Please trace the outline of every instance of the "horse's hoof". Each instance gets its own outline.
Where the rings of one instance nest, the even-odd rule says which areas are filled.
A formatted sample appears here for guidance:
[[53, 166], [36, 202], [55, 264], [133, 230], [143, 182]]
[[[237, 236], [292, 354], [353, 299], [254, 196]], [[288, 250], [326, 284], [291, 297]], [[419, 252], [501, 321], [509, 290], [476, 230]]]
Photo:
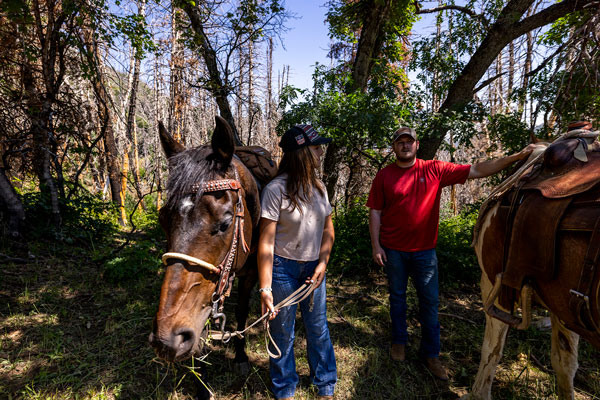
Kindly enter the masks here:
[[249, 374], [250, 370], [250, 366], [249, 362], [242, 362], [238, 363], [234, 363], [234, 369], [236, 373], [242, 375], [246, 376]]

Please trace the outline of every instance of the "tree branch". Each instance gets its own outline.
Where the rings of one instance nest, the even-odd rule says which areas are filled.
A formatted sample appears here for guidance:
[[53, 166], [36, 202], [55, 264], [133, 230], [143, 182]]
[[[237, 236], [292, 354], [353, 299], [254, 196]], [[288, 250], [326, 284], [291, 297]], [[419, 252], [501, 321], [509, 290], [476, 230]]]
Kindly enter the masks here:
[[466, 7], [455, 5], [447, 5], [428, 9], [422, 9], [417, 12], [417, 14], [433, 13], [446, 10], [456, 10], [465, 13], [474, 18], [481, 20], [486, 27], [490, 26], [489, 25], [489, 20], [482, 14], [477, 14], [472, 10]]
[[507, 73], [509, 71], [505, 71], [505, 72], [500, 73], [486, 80], [473, 90], [474, 95], [476, 93], [490, 84], [497, 79], [501, 77]]

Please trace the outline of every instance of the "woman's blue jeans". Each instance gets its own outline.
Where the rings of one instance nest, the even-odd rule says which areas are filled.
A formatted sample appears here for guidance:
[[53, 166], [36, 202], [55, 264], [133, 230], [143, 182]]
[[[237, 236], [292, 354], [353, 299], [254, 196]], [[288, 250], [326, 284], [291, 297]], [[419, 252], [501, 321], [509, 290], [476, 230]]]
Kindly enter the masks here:
[[[326, 314], [326, 287], [324, 279], [320, 286], [315, 290], [312, 311], [310, 305], [310, 296], [300, 303], [300, 309], [306, 333], [307, 345], [307, 351], [311, 382], [318, 388], [318, 395], [323, 396], [333, 395], [337, 377], [336, 363], [333, 346], [330, 338]], [[270, 322], [271, 332], [273, 339], [281, 351], [282, 355], [279, 359], [270, 358], [270, 372], [273, 388], [273, 392], [276, 398], [293, 397], [299, 379], [296, 369], [293, 345], [295, 337], [294, 330], [297, 304], [280, 310], [276, 318]], [[302, 262], [288, 259], [274, 255], [272, 284], [274, 304], [277, 304], [298, 289], [313, 273], [318, 261]], [[275, 350], [271, 345], [271, 352]]]
[[386, 270], [390, 295], [390, 311], [392, 330], [392, 343], [406, 344], [408, 340], [407, 324], [406, 320], [407, 308], [406, 298], [408, 278], [412, 278], [418, 296], [419, 308], [419, 321], [421, 325], [421, 342], [419, 352], [420, 356], [431, 358], [439, 356], [440, 348], [440, 327], [438, 319], [439, 296], [438, 281], [438, 265], [435, 249], [412, 252], [405, 252], [384, 248], [387, 257]]

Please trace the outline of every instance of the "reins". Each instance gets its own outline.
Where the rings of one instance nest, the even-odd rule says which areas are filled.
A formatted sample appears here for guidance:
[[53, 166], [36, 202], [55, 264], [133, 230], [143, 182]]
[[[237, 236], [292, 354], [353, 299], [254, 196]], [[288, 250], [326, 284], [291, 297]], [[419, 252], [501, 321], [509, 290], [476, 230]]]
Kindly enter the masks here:
[[[298, 304], [311, 295], [316, 288], [314, 283], [308, 284], [305, 283], [289, 296], [274, 306], [274, 311], [268, 311], [250, 325], [241, 331], [234, 331], [232, 332], [223, 330], [219, 331], [210, 330], [209, 333], [211, 339], [220, 340], [224, 343], [228, 343], [233, 336], [243, 339], [246, 332], [262, 321], [266, 319], [265, 324], [265, 337], [266, 349], [269, 356], [276, 359], [280, 358], [282, 354], [280, 349], [270, 334], [270, 329], [268, 317], [277, 312], [281, 309]], [[276, 353], [271, 352], [269, 348], [269, 342], [271, 342], [275, 349]], [[311, 310], [312, 308], [312, 298], [311, 300]]]

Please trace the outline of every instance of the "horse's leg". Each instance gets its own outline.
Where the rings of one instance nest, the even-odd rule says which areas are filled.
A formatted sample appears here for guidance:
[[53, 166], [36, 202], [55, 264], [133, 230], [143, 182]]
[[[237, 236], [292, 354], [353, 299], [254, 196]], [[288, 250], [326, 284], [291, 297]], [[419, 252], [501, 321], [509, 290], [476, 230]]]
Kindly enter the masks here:
[[[256, 266], [256, 257], [250, 256], [247, 262], [246, 268], [247, 272], [238, 278], [238, 300], [236, 310], [237, 331], [245, 329], [247, 319], [249, 312], [249, 304], [252, 290], [258, 279], [258, 275]], [[234, 361], [236, 369], [243, 374], [247, 374], [249, 370], [248, 358], [245, 349], [245, 339], [236, 338], [234, 338], [235, 356]]]
[[[497, 366], [502, 356], [504, 346], [508, 330], [508, 325], [486, 314], [486, 321], [485, 332], [481, 352], [481, 358], [479, 367], [471, 393], [470, 398], [479, 399], [491, 399], [491, 389]], [[481, 282], [482, 298], [485, 302], [492, 288], [492, 284], [483, 272]]]
[[578, 349], [579, 335], [567, 329], [554, 314], [551, 314], [552, 324], [551, 359], [553, 368], [556, 374], [558, 386], [558, 396], [560, 400], [569, 399], [574, 399], [574, 389], [573, 380], [578, 367]]

